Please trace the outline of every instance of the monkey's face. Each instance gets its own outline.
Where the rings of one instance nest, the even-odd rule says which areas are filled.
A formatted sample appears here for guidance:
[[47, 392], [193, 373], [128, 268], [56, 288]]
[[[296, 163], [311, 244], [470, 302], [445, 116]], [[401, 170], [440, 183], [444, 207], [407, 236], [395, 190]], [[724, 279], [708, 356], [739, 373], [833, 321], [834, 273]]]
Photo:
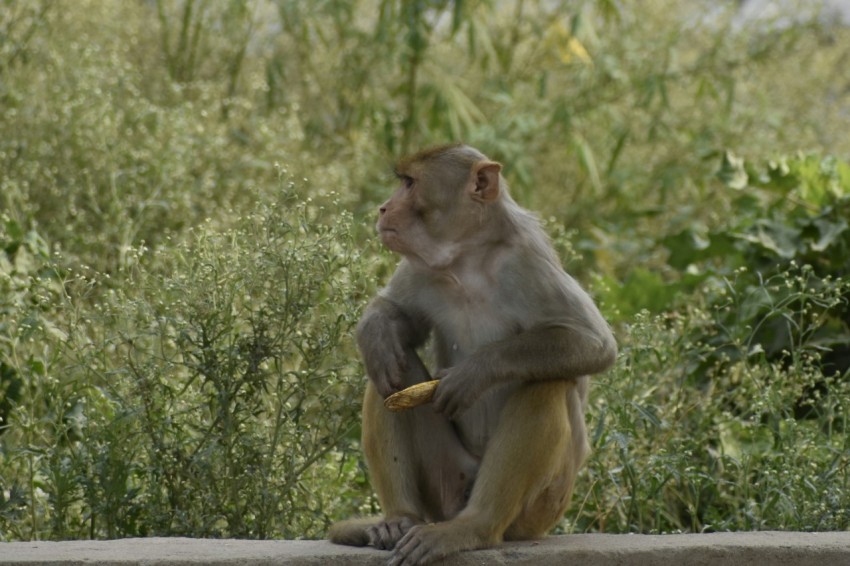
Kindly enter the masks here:
[[463, 204], [462, 182], [429, 172], [426, 166], [410, 166], [404, 172], [397, 172], [399, 186], [390, 199], [380, 206], [377, 228], [381, 241], [388, 249], [414, 260], [420, 260], [431, 267], [440, 267], [453, 254], [458, 236], [459, 223], [455, 221]]
[[492, 228], [485, 220], [484, 209], [499, 199], [499, 164], [487, 160], [474, 149], [453, 146], [448, 149], [443, 148], [402, 161], [397, 167], [395, 173], [399, 180], [399, 186], [389, 200], [380, 206], [377, 227], [381, 240], [389, 249], [410, 259], [434, 269], [446, 268], [457, 258], [464, 247], [474, 247], [482, 234]]
[[418, 180], [408, 173], [399, 174], [400, 185], [391, 198], [380, 206], [377, 227], [382, 243], [391, 250], [404, 255], [417, 255], [422, 248], [432, 246], [436, 244], [432, 229], [438, 208], [426, 198], [427, 187], [423, 187], [422, 179]]

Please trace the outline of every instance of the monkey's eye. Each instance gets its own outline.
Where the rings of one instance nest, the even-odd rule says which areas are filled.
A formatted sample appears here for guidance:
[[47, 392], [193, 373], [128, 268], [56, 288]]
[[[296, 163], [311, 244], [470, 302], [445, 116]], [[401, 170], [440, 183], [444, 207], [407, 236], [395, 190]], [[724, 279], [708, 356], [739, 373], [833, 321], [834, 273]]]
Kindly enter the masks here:
[[405, 189], [411, 189], [414, 183], [414, 179], [410, 176], [402, 173], [394, 169], [394, 174], [399, 180], [402, 184]]

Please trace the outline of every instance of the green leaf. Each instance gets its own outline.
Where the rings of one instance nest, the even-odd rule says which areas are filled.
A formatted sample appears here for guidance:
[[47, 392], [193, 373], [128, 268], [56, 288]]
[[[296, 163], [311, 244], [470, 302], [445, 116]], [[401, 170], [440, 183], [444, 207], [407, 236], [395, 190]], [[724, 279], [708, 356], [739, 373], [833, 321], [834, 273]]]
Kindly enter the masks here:
[[801, 230], [773, 220], [758, 220], [755, 225], [752, 232], [734, 235], [739, 239], [756, 245], [784, 259], [793, 259], [801, 248]]
[[848, 224], [846, 220], [840, 219], [836, 221], [831, 221], [825, 218], [819, 218], [814, 220], [812, 224], [817, 227], [820, 236], [818, 240], [811, 244], [811, 249], [816, 252], [821, 252], [825, 251], [835, 243], [839, 238], [848, 228]]
[[761, 180], [763, 187], [769, 190], [773, 190], [782, 194], [786, 194], [798, 186], [800, 182], [798, 176], [792, 171], [787, 159], [784, 157], [776, 160], [772, 160], [768, 162], [767, 172]]
[[618, 284], [615, 280], [606, 278], [606, 287], [610, 290], [606, 293], [602, 293], [604, 302], [615, 306], [623, 316], [630, 317], [645, 309], [651, 312], [663, 312], [671, 306], [677, 294], [676, 284], [665, 281], [658, 273], [650, 271], [644, 268], [637, 268], [628, 274], [622, 284]]
[[46, 372], [46, 368], [44, 363], [40, 360], [35, 358], [30, 358], [28, 361], [29, 369], [35, 374], [39, 376], [44, 376]]
[[737, 190], [742, 190], [748, 186], [749, 177], [744, 167], [744, 159], [738, 157], [730, 151], [727, 150], [724, 154], [720, 169], [717, 174], [718, 178], [728, 187]]
[[716, 257], [726, 258], [725, 263], [737, 263], [731, 259], [740, 255], [734, 245], [735, 239], [725, 232], [713, 233], [706, 233], [695, 228], [688, 228], [678, 233], [663, 238], [662, 243], [669, 251], [668, 264], [672, 267], [681, 271], [694, 264]]
[[22, 227], [15, 220], [11, 219], [6, 219], [5, 226], [7, 235], [11, 242], [19, 242], [23, 239], [24, 235], [24, 231]]
[[580, 164], [590, 178], [591, 184], [595, 194], [600, 194], [602, 190], [602, 183], [595, 157], [593, 151], [588, 143], [583, 137], [576, 135], [574, 141], [576, 147], [578, 151]]

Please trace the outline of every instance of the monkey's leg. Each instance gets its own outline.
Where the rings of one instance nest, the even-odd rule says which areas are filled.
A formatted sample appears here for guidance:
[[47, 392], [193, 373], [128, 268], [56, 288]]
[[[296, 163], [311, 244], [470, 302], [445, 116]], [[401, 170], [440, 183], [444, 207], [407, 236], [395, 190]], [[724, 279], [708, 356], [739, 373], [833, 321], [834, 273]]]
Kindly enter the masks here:
[[372, 485], [376, 492], [384, 513], [384, 518], [358, 518], [342, 521], [331, 526], [328, 537], [333, 543], [357, 546], [373, 545], [377, 549], [392, 549], [400, 538], [413, 526], [425, 521], [425, 508], [418, 483], [413, 438], [413, 418], [403, 413], [393, 414], [383, 406], [383, 400], [370, 380], [367, 385], [363, 406], [362, 441]]
[[466, 451], [449, 421], [426, 406], [394, 414], [385, 408], [381, 397], [370, 383], [367, 387], [363, 411], [363, 445], [373, 487], [377, 493], [385, 515], [382, 520], [356, 519], [339, 523], [332, 527], [328, 537], [334, 542], [359, 546], [370, 544], [380, 549], [391, 549], [410, 528], [425, 521], [436, 521], [455, 516], [464, 506], [478, 468], [478, 462]]
[[543, 537], [562, 518], [571, 500], [576, 477], [590, 451], [584, 413], [584, 406], [587, 400], [589, 385], [589, 377], [584, 376], [567, 385], [567, 403], [569, 430], [569, 437], [565, 460], [560, 475], [555, 476], [548, 486], [539, 494], [535, 500], [524, 506], [520, 514], [512, 523], [504, 534], [504, 540], [527, 540]]
[[[527, 383], [522, 385], [503, 408], [496, 430], [489, 442], [468, 504], [456, 518], [434, 525], [421, 525], [411, 529], [398, 544], [390, 566], [411, 566], [424, 564], [459, 551], [492, 546], [500, 542], [509, 526], [524, 514], [527, 506], [546, 496], [559, 498], [556, 511], [561, 511], [564, 487], [571, 491], [572, 483], [567, 478], [568, 459], [572, 440], [567, 407], [567, 390], [574, 385], [567, 381]], [[545, 516], [524, 517], [524, 522], [535, 532], [517, 533], [529, 536], [542, 536], [561, 516], [547, 508], [539, 510]]]

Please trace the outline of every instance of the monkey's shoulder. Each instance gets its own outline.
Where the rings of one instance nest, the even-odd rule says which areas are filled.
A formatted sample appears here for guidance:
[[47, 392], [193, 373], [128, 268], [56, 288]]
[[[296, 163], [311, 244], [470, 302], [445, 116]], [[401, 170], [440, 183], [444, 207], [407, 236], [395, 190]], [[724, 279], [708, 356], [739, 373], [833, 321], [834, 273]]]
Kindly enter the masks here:
[[465, 334], [472, 343], [480, 344], [570, 316], [576, 291], [582, 292], [574, 280], [561, 269], [560, 264], [538, 257], [529, 259], [527, 254], [511, 249], [496, 258], [492, 257], [486, 262], [456, 266], [452, 269], [436, 271], [421, 269], [402, 261], [387, 288], [382, 292], [412, 317], [424, 317], [440, 333], [451, 335], [451, 340], [461, 340]]

